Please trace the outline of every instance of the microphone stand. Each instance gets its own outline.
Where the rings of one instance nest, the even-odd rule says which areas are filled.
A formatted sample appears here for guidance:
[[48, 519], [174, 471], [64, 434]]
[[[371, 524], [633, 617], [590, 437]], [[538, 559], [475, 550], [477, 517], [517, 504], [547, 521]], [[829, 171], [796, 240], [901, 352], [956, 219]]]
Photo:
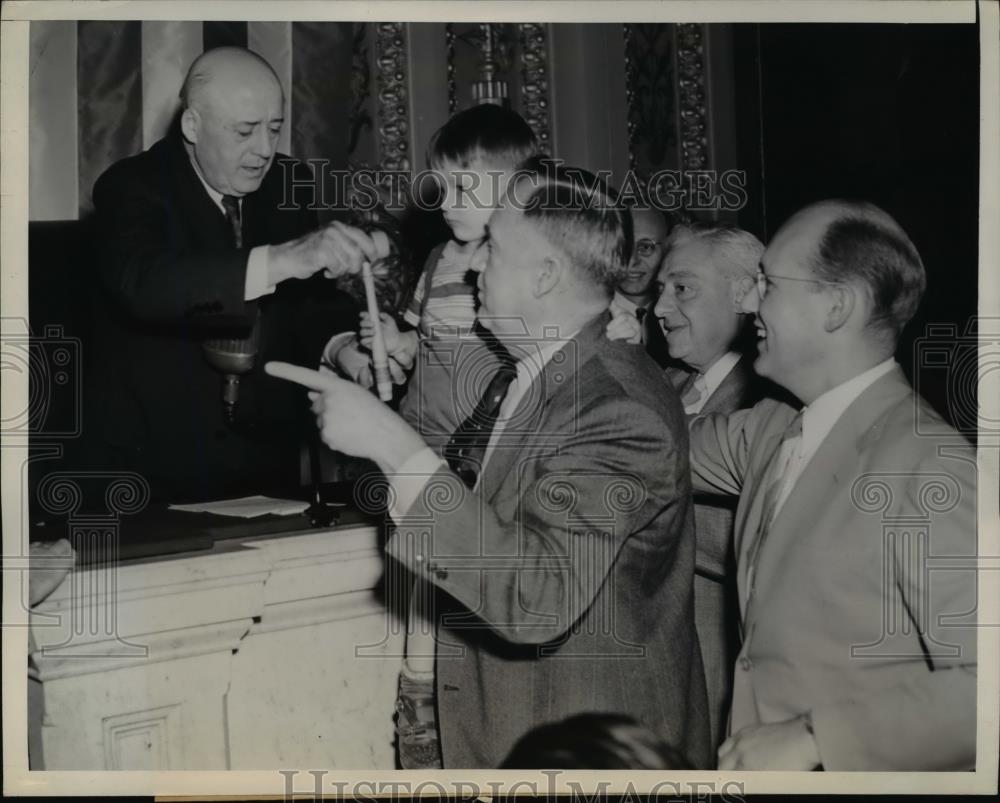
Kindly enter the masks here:
[[320, 438], [318, 428], [313, 427], [308, 438], [308, 446], [310, 466], [310, 476], [312, 488], [312, 502], [305, 512], [312, 526], [316, 528], [326, 528], [337, 524], [339, 517], [339, 512], [338, 508], [343, 506], [325, 502], [322, 498], [322, 477], [320, 455]]

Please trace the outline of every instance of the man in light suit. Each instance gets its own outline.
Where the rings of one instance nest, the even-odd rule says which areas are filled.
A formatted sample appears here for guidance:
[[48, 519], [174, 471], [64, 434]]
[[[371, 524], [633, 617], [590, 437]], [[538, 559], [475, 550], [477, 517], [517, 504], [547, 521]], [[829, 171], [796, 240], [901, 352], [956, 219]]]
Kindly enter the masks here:
[[676, 393], [641, 347], [605, 338], [610, 297], [628, 259], [628, 218], [585, 190], [590, 184], [558, 171], [518, 180], [489, 222], [488, 244], [477, 261], [481, 324], [489, 329], [479, 344], [458, 342], [445, 354], [439, 341], [419, 360], [430, 367], [420, 383], [439, 382], [441, 393], [488, 392], [452, 438], [445, 463], [407, 422], [352, 383], [292, 366], [269, 366], [269, 371], [314, 387], [322, 438], [333, 448], [373, 459], [392, 483], [392, 515], [398, 525], [386, 548], [390, 555], [440, 591], [436, 676], [444, 767], [496, 767], [519, 738], [537, 725], [588, 711], [630, 714], [684, 754], [693, 767], [706, 767], [711, 755], [702, 664], [693, 619], [694, 537], [686, 454], [686, 426]]
[[[754, 405], [765, 393], [765, 383], [753, 373], [754, 351], [747, 338], [751, 318], [741, 309], [741, 299], [753, 287], [764, 245], [747, 231], [723, 225], [680, 224], [671, 232], [657, 282], [661, 292], [653, 310], [665, 333], [670, 357], [683, 363], [688, 370], [667, 369], [678, 390], [688, 419], [715, 412], [726, 413]], [[712, 728], [713, 749], [718, 747], [725, 735], [734, 662], [738, 645], [738, 619], [731, 553], [734, 501], [733, 497], [701, 494], [695, 496], [696, 549], [695, 598], [695, 619], [704, 662]]]
[[[763, 256], [756, 291], [746, 295], [743, 308], [756, 314], [760, 353], [754, 368], [801, 399], [804, 409], [770, 399], [731, 414], [698, 417], [690, 429], [693, 482], [698, 490], [739, 495], [734, 532], [743, 641], [735, 669], [730, 735], [719, 751], [720, 769], [963, 770], [974, 766], [976, 718], [975, 574], [971, 571], [976, 550], [975, 454], [916, 396], [893, 357], [899, 332], [915, 311], [925, 286], [924, 268], [910, 240], [889, 214], [865, 202], [826, 201], [799, 211], [778, 231]], [[929, 426], [944, 436], [928, 437]]]

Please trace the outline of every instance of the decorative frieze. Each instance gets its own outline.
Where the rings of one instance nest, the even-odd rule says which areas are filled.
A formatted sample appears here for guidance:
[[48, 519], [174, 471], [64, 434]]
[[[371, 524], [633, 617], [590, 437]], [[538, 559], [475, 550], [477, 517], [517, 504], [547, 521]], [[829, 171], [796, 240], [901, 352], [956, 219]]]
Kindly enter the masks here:
[[448, 98], [448, 112], [449, 116], [454, 115], [457, 110], [456, 83], [455, 74], [455, 39], [456, 37], [453, 23], [446, 23], [445, 28], [446, 52], [447, 86]]
[[383, 171], [405, 171], [410, 169], [409, 138], [406, 44], [406, 33], [404, 23], [396, 22], [376, 23], [376, 80], [378, 108], [379, 169]]
[[708, 118], [705, 87], [704, 34], [702, 25], [698, 23], [680, 23], [676, 25], [677, 47], [677, 57], [681, 158], [683, 170], [702, 170], [708, 168]]
[[549, 58], [547, 32], [545, 23], [521, 23], [517, 26], [519, 30], [521, 57], [521, 112], [535, 134], [542, 152], [548, 153], [550, 146], [550, 123], [549, 80], [548, 76]]

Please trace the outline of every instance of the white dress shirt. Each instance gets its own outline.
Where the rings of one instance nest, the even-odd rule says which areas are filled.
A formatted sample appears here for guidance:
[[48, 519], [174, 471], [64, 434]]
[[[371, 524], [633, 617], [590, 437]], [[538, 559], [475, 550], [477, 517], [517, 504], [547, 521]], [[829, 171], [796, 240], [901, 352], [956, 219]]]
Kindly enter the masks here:
[[[261, 245], [251, 249], [247, 264], [244, 300], [249, 301], [274, 292], [276, 287], [268, 282], [269, 245]], [[222, 202], [224, 195], [216, 190], [208, 184], [197, 165], [192, 158], [192, 166], [208, 194], [223, 215], [226, 216], [226, 211]], [[237, 199], [242, 217], [243, 198]]]
[[[645, 306], [640, 306], [616, 290], [613, 297], [612, 305], [619, 307], [632, 316], [636, 318], [636, 311], [641, 308], [646, 310], [645, 315], [653, 315], [654, 311], [655, 299]], [[645, 344], [646, 338], [646, 330], [642, 322], [640, 322], [640, 343]]]
[[824, 393], [802, 411], [802, 434], [797, 451], [792, 457], [775, 508], [775, 516], [786, 500], [805, 467], [815, 454], [834, 426], [850, 405], [870, 386], [877, 380], [888, 373], [895, 365], [895, 359], [891, 358]]

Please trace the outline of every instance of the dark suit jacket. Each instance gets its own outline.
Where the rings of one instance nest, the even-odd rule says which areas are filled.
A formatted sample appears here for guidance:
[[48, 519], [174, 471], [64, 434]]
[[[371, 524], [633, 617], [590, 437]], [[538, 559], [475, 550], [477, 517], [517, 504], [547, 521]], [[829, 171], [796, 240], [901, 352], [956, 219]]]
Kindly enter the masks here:
[[[263, 373], [263, 363], [274, 358], [315, 365], [327, 337], [356, 324], [355, 303], [321, 276], [283, 282], [275, 294], [250, 303], [244, 301], [246, 265], [252, 246], [285, 242], [317, 226], [315, 212], [304, 208], [279, 211], [291, 173], [277, 158], [258, 191], [243, 198], [244, 248], [236, 251], [228, 221], [209, 196], [193, 168], [177, 133], [172, 134], [145, 152], [116, 163], [101, 176], [94, 188], [99, 244], [95, 346], [88, 355], [84, 428], [89, 466], [140, 471], [151, 483], [155, 498], [208, 498], [229, 493], [258, 492], [275, 483], [294, 484], [298, 479], [298, 441], [295, 428], [306, 402], [302, 393]], [[261, 341], [256, 367], [242, 379], [236, 426], [226, 424], [220, 394], [220, 375], [208, 365], [201, 348], [203, 338], [246, 335], [260, 305]]]
[[[725, 737], [732, 683], [733, 667], [739, 644], [738, 611], [732, 542], [734, 513], [736, 501], [733, 497], [695, 493], [696, 569], [694, 584], [695, 594], [695, 619], [704, 662], [714, 747], [718, 747]], [[754, 356], [744, 355], [709, 397], [699, 413], [686, 416], [689, 422], [701, 415], [730, 412], [752, 406], [763, 397], [769, 384], [761, 380], [753, 371]], [[680, 396], [695, 377], [695, 373], [674, 372], [670, 376]]]
[[[697, 767], [708, 766], [710, 749], [703, 674], [693, 619], [692, 590], [694, 548], [686, 424], [675, 392], [641, 347], [606, 339], [607, 315], [596, 318], [554, 356], [522, 401], [499, 446], [486, 463], [477, 492], [469, 491], [446, 466], [436, 472], [388, 544], [388, 553], [441, 590], [436, 674], [444, 767], [497, 767], [518, 738], [537, 725], [587, 711], [629, 713], [689, 756]], [[480, 376], [483, 363], [474, 348], [463, 360], [436, 360], [442, 370], [423, 374], [420, 379], [444, 389], [470, 384], [453, 375]], [[430, 555], [416, 554], [414, 539], [419, 532], [430, 535]], [[442, 342], [424, 341], [440, 357]]]

